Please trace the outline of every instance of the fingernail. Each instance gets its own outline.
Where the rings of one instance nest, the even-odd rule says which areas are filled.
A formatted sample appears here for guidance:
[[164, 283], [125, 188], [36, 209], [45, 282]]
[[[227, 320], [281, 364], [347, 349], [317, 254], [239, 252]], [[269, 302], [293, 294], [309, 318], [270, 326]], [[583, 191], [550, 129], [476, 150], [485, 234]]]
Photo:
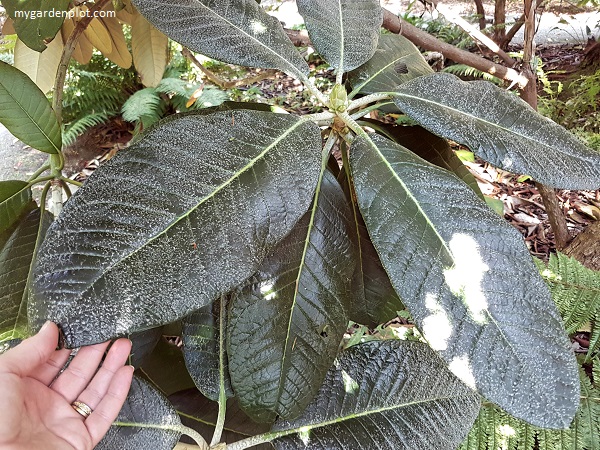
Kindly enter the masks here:
[[49, 321], [46, 321], [41, 328], [40, 331], [41, 332], [45, 331], [50, 325], [53, 322]]

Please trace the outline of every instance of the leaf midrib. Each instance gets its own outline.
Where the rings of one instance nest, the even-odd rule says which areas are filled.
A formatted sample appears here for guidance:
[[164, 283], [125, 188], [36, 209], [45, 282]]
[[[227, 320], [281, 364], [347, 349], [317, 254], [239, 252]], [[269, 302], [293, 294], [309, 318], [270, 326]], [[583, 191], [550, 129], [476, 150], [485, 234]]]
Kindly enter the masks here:
[[[434, 225], [421, 207], [419, 203], [413, 195], [411, 191], [397, 174], [386, 158], [381, 152], [376, 144], [372, 141], [368, 135], [365, 135], [364, 139], [376, 150], [381, 159], [397, 181], [400, 183], [411, 200], [415, 204], [419, 211], [425, 219], [427, 223], [433, 230], [452, 259], [454, 260], [453, 254], [447, 245], [445, 240], [441, 236]], [[506, 343], [508, 347], [512, 350], [514, 355], [521, 361], [519, 354], [515, 349], [513, 345], [506, 336], [496, 320], [491, 314], [487, 307], [483, 311], [488, 318], [494, 325]]]
[[423, 97], [400, 92], [398, 91], [385, 93], [394, 97], [404, 97], [431, 104], [460, 114], [479, 122], [481, 122], [492, 127], [497, 128], [506, 132], [520, 137], [535, 144], [539, 144], [547, 148], [555, 150], [566, 155], [570, 156], [571, 154], [560, 150], [560, 146], [554, 147], [538, 139], [533, 138], [509, 128], [505, 127], [469, 113], [453, 107], [446, 104], [427, 99]]
[[170, 223], [160, 232], [152, 236], [132, 251], [115, 261], [100, 272], [98, 276], [91, 281], [86, 289], [81, 291], [81, 295], [88, 291], [94, 286], [96, 282], [124, 261], [130, 258], [146, 247], [155, 240], [162, 236], [172, 228], [186, 218], [203, 204], [212, 198], [238, 178], [244, 173], [250, 169], [272, 149], [276, 146], [298, 127], [308, 122], [306, 119], [299, 119], [296, 123], [282, 134], [270, 144], [254, 158], [249, 161], [246, 165], [237, 171], [226, 181], [213, 190], [210, 194], [205, 196], [193, 207]]
[[468, 397], [465, 395], [462, 395], [453, 397], [447, 396], [414, 401], [375, 409], [362, 411], [333, 419], [313, 424], [306, 425], [296, 428], [288, 430], [283, 430], [274, 433], [286, 433], [279, 436], [282, 436], [297, 433], [306, 429], [312, 429], [324, 427], [374, 414], [381, 414], [393, 410], [405, 408], [416, 405], [440, 402], [446, 400], [457, 400], [463, 397]]
[[[0, 85], [4, 91], [14, 102], [22, 111], [44, 137], [52, 146], [55, 150], [57, 154], [60, 150], [54, 143], [46, 133], [38, 124], [34, 119], [22, 105], [20, 101], [14, 96], [0, 79]], [[24, 80], [17, 80], [21, 82]]]
[[[221, 19], [233, 28], [238, 30], [242, 33], [247, 36], [269, 52], [277, 57], [284, 62], [284, 65], [291, 69], [291, 72], [295, 74], [299, 78], [303, 78], [304, 74], [289, 61], [281, 55], [247, 32], [213, 10], [207, 6], [199, 0], [195, 1], [215, 16]], [[244, 6], [248, 5], [244, 0]]]

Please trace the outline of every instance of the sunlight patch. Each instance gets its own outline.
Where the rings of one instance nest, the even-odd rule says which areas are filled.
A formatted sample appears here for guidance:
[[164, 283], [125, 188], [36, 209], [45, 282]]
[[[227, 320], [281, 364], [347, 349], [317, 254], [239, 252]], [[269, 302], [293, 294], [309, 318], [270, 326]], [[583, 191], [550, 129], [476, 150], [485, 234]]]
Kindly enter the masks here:
[[425, 304], [431, 314], [424, 319], [423, 324], [423, 336], [434, 350], [445, 350], [448, 344], [448, 340], [452, 333], [452, 326], [448, 317], [448, 316], [439, 303], [435, 295], [430, 293], [428, 293], [425, 300]]
[[489, 269], [482, 259], [479, 251], [479, 247], [475, 240], [470, 236], [463, 234], [455, 233], [449, 243], [449, 246], [455, 263], [454, 267], [444, 270], [444, 274], [446, 282], [452, 293], [462, 299], [466, 306], [470, 315], [476, 323], [483, 325], [488, 322], [486, 315], [488, 304], [484, 293], [482, 289], [482, 283], [484, 275]]
[[344, 386], [346, 393], [353, 393], [358, 390], [359, 387], [357, 382], [344, 370], [341, 371], [344, 385]]
[[265, 25], [258, 21], [254, 20], [250, 22], [250, 26], [252, 30], [255, 34], [264, 34], [267, 29]]
[[464, 383], [473, 389], [476, 389], [475, 381], [471, 366], [468, 357], [465, 355], [458, 357], [454, 357], [452, 361], [449, 365], [450, 371]]
[[310, 439], [310, 430], [312, 430], [308, 427], [303, 427], [299, 429], [298, 434], [298, 435], [306, 447], [309, 443]]
[[276, 296], [276, 292], [274, 288], [274, 283], [272, 282], [262, 282], [259, 289], [261, 294], [262, 294], [264, 299], [268, 301], [274, 299]]

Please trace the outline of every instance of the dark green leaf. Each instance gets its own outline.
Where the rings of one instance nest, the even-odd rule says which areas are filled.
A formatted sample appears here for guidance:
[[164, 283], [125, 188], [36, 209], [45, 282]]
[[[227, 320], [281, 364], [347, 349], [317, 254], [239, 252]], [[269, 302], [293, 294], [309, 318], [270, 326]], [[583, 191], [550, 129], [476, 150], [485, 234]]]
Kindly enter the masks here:
[[255, 420], [263, 422], [273, 421], [277, 416], [290, 418], [299, 415], [318, 390], [325, 375], [336, 355], [348, 322], [346, 306], [351, 299], [350, 282], [355, 263], [347, 227], [350, 216], [341, 187], [329, 172], [325, 171], [312, 208], [263, 262], [256, 275], [248, 280], [232, 297], [228, 323], [228, 354], [231, 384], [243, 410]]
[[128, 364], [132, 365], [136, 368], [140, 367], [153, 351], [162, 335], [163, 327], [162, 326], [134, 333], [128, 336], [132, 343], [132, 347]]
[[[173, 408], [163, 396], [146, 382], [138, 377], [134, 377], [128, 396], [115, 422], [121, 423], [123, 425], [113, 425], [105, 436], [95, 448], [97, 450], [113, 450], [117, 449], [138, 450], [152, 450], [172, 449], [179, 440], [180, 432], [167, 429], [165, 427], [181, 425], [179, 417]], [[147, 427], [141, 428], [136, 424], [142, 424], [148, 426], [155, 425], [162, 428]]]
[[184, 357], [181, 348], [169, 342], [163, 336], [158, 342], [152, 353], [144, 360], [141, 369], [143, 376], [148, 380], [165, 395], [170, 395], [181, 390], [195, 388], [194, 383], [189, 374], [185, 365]]
[[363, 219], [356, 202], [356, 195], [350, 173], [349, 167], [347, 171], [343, 169], [339, 176], [340, 182], [352, 211], [352, 240], [356, 248], [357, 261], [355, 271], [352, 278], [352, 290], [354, 297], [349, 309], [349, 319], [355, 322], [369, 326], [373, 328], [396, 317], [398, 311], [405, 308], [392, 286], [388, 276], [383, 267], [369, 236]]
[[[46, 43], [52, 40], [60, 29], [64, 19], [64, 12], [68, 11], [69, 0], [3, 0], [2, 4], [13, 21], [14, 27], [20, 40], [32, 49], [38, 52], [43, 52], [46, 48]], [[51, 17], [48, 15], [54, 13]]]
[[379, 0], [297, 0], [298, 11], [303, 17], [312, 42], [316, 49], [331, 66], [343, 72], [354, 69], [369, 60], [375, 51], [383, 18], [383, 11], [379, 4]]
[[171, 38], [192, 50], [221, 61], [246, 66], [278, 69], [294, 76], [309, 74], [308, 66], [287, 36], [280, 23], [275, 17], [270, 16], [253, 0], [133, 0], [132, 2], [143, 15], [157, 28]]
[[[546, 285], [538, 274], [519, 233], [485, 205], [468, 186], [451, 173], [428, 163], [397, 144], [375, 134], [357, 139], [353, 145], [350, 157], [359, 205], [371, 237], [394, 287], [408, 308], [427, 341], [446, 360], [451, 370], [465, 382], [476, 387], [484, 396], [515, 416], [543, 427], [566, 427], [573, 418], [579, 399], [576, 364], [560, 318]], [[531, 342], [536, 342], [536, 352], [531, 351]]]
[[360, 121], [366, 123], [376, 131], [411, 151], [432, 164], [450, 171], [463, 180], [483, 201], [484, 197], [477, 183], [476, 179], [462, 162], [460, 158], [454, 153], [446, 140], [437, 136], [425, 129], [419, 126], [400, 126], [383, 123], [375, 120], [368, 119], [364, 119]]
[[[220, 336], [220, 316], [221, 298], [214, 302], [183, 318], [183, 344], [186, 366], [195, 384], [202, 394], [212, 400], [217, 401], [219, 397], [220, 387], [220, 351], [226, 352], [219, 344]], [[225, 352], [223, 370], [225, 389], [227, 397], [232, 397], [233, 393], [229, 379], [229, 373], [227, 365], [227, 357]]]
[[31, 190], [27, 182], [18, 180], [9, 180], [7, 181], [0, 181], [0, 234], [10, 229], [17, 221], [27, 209], [31, 209], [33, 204]]
[[[198, 431], [209, 443], [217, 421], [218, 404], [208, 399], [195, 389], [184, 390], [167, 397], [180, 415], [183, 424]], [[227, 412], [221, 441], [230, 444], [247, 437], [268, 432], [271, 424], [259, 424], [251, 420], [239, 407], [235, 399], [228, 399], [227, 404]], [[251, 447], [254, 450], [272, 450], [273, 446], [269, 443]]]
[[402, 450], [449, 450], [457, 447], [464, 438], [475, 419], [479, 408], [479, 397], [446, 369], [441, 361], [425, 344], [405, 341], [377, 341], [354, 346], [343, 352], [335, 366], [331, 368], [318, 395], [299, 418], [290, 422], [276, 422], [273, 431], [289, 430], [298, 433], [272, 441], [276, 449], [286, 450], [309, 448], [315, 450], [366, 450], [371, 449]]
[[23, 339], [29, 336], [27, 317], [27, 295], [26, 291], [36, 248], [43, 238], [50, 221], [46, 212], [44, 220], [40, 220], [40, 210], [36, 208], [26, 215], [13, 231], [8, 230], [4, 233], [9, 235], [5, 241], [3, 235], [0, 240], [4, 242], [0, 247], [0, 342], [16, 339]]
[[463, 82], [456, 76], [446, 73], [436, 73], [407, 82], [400, 86], [395, 93], [394, 101], [401, 110], [431, 132], [468, 146], [472, 151], [485, 160], [508, 171], [530, 175], [535, 180], [558, 188], [573, 189], [596, 189], [600, 187], [600, 154], [587, 147], [574, 135], [550, 120], [540, 115], [518, 97], [486, 81]]
[[44, 94], [27, 75], [6, 63], [0, 61], [0, 122], [16, 137], [31, 147], [47, 153], [55, 154], [61, 149], [61, 131], [56, 116]]
[[52, 227], [40, 252], [33, 289], [33, 320], [36, 327], [49, 318], [62, 326], [68, 347], [101, 342], [116, 336], [174, 321], [208, 304], [221, 294], [229, 291], [254, 273], [265, 256], [292, 228], [308, 208], [319, 176], [321, 139], [319, 127], [292, 115], [245, 110], [202, 115], [172, 116], [150, 131], [139, 141], [98, 169], [69, 201]]
[[359, 89], [361, 93], [367, 94], [377, 92], [393, 91], [399, 85], [417, 77], [433, 73], [433, 71], [416, 46], [403, 36], [395, 34], [387, 34], [379, 36], [379, 43], [373, 57], [364, 64], [348, 74], [348, 79], [353, 89]]

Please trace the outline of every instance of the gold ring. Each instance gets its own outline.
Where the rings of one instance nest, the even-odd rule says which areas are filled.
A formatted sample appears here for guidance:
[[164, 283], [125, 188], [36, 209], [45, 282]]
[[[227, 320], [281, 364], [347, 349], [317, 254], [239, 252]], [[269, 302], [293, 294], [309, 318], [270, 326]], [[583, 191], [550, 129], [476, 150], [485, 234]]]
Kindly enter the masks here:
[[92, 410], [88, 405], [83, 402], [79, 401], [74, 401], [71, 405], [74, 410], [78, 413], [85, 418], [86, 418], [91, 415], [93, 411]]

